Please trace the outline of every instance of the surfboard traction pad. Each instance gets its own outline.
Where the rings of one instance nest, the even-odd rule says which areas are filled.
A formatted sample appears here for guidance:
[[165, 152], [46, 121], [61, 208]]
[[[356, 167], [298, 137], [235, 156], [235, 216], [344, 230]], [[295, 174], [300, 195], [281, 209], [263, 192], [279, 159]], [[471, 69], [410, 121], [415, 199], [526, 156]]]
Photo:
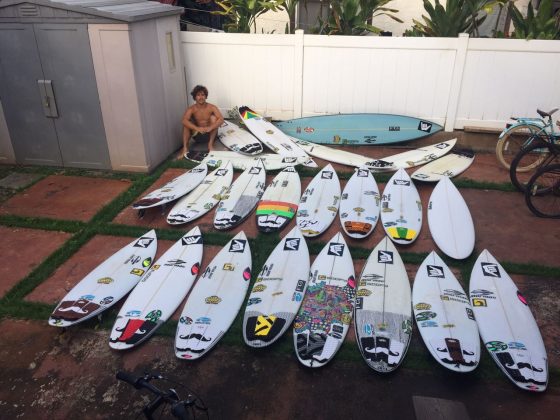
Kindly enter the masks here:
[[333, 285], [327, 285], [324, 280], [309, 285], [300, 309], [294, 321], [294, 329], [296, 348], [299, 358], [312, 366], [316, 363], [320, 366], [328, 362], [334, 355], [343, 342], [352, 319], [355, 297], [355, 278], [351, 276], [344, 287]]
[[[243, 333], [246, 344], [252, 347], [264, 347], [270, 345], [282, 336], [287, 329], [291, 326], [291, 322], [294, 318], [296, 314], [292, 312], [278, 312], [268, 315], [255, 311], [249, 311], [245, 313], [243, 324]], [[248, 306], [251, 304], [249, 301]]]

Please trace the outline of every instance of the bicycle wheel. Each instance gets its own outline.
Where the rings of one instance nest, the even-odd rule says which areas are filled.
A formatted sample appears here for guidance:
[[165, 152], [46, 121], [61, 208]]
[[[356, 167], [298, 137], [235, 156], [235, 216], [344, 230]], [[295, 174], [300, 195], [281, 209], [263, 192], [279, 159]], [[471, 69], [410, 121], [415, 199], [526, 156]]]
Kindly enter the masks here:
[[541, 167], [528, 183], [525, 195], [525, 199], [528, 207], [536, 216], [550, 218], [560, 218], [560, 164], [555, 164]]
[[[552, 147], [550, 143], [539, 140], [534, 142], [519, 152], [512, 162], [510, 168], [510, 179], [512, 183], [519, 191], [524, 192], [527, 183], [539, 167], [547, 165], [554, 162], [558, 154]], [[520, 167], [524, 170], [519, 170]]]
[[[546, 140], [546, 134], [540, 134], [542, 129], [536, 126], [527, 124], [514, 127], [506, 133], [503, 137], [499, 139], [496, 145], [496, 155], [499, 162], [507, 169], [509, 169], [515, 157], [523, 148], [527, 147], [536, 141], [540, 139]], [[532, 168], [518, 168], [518, 170], [529, 170]]]

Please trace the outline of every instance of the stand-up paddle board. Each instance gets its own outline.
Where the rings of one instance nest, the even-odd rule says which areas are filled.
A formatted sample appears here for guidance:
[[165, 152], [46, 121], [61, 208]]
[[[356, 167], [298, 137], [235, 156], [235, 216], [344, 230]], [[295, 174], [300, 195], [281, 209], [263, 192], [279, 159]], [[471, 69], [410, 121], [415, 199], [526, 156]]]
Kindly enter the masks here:
[[348, 248], [341, 233], [338, 233], [329, 241], [316, 258], [311, 268], [309, 284], [300, 309], [295, 319], [293, 334], [297, 357], [302, 364], [309, 367], [319, 367], [324, 365], [332, 359], [342, 344], [348, 331], [353, 316], [355, 297], [355, 280], [353, 262]]
[[466, 150], [456, 150], [425, 165], [416, 170], [411, 176], [411, 178], [426, 182], [438, 182], [442, 177], [446, 176], [450, 178], [454, 177], [462, 173], [471, 166], [474, 160], [474, 152]]
[[246, 106], [239, 107], [239, 114], [246, 126], [251, 132], [256, 137], [265, 145], [275, 153], [285, 156], [297, 157], [308, 156], [305, 152], [291, 140], [279, 129], [254, 111]]
[[167, 217], [167, 223], [174, 225], [187, 223], [202, 216], [211, 210], [220, 200], [222, 195], [231, 184], [233, 177], [233, 169], [231, 164], [228, 160], [224, 167], [220, 167], [216, 169], [208, 175], [206, 177], [201, 184], [187, 195], [179, 200], [171, 210]]
[[468, 372], [474, 370], [479, 363], [480, 355], [480, 342], [475, 318], [467, 296], [458, 281], [447, 266], [433, 250], [426, 258], [418, 269], [413, 286], [412, 299], [415, 319], [423, 340], [432, 356], [443, 366], [451, 370], [459, 372]]
[[129, 349], [145, 341], [164, 323], [170, 318], [181, 303], [192, 286], [199, 271], [203, 252], [203, 243], [200, 229], [196, 227], [186, 234], [159, 258], [130, 294], [120, 310], [110, 335], [109, 347], [119, 350]]
[[383, 160], [374, 159], [369, 157], [350, 152], [319, 144], [312, 143], [291, 137], [290, 138], [307, 153], [311, 156], [319, 158], [327, 161], [345, 165], [359, 167], [364, 165], [372, 169], [396, 170], [392, 164]]
[[66, 327], [82, 322], [99, 314], [113, 305], [127, 294], [138, 282], [152, 264], [157, 250], [157, 240], [155, 231], [151, 230], [141, 237], [133, 241], [111, 256], [87, 275], [68, 292], [54, 310], [48, 321], [51, 326]]
[[358, 239], [363, 239], [373, 232], [379, 218], [380, 208], [380, 196], [377, 184], [373, 176], [366, 166], [361, 166], [353, 175], [347, 183], [343, 191], [341, 198], [339, 215], [341, 224], [344, 231], [348, 236]]
[[214, 219], [214, 227], [219, 230], [227, 230], [239, 225], [256, 207], [264, 192], [266, 180], [266, 173], [261, 161], [257, 161], [254, 165], [246, 169], [235, 181], [222, 196], [222, 199], [218, 205]]
[[379, 372], [390, 372], [396, 369], [403, 360], [409, 345], [412, 333], [412, 322], [411, 291], [406, 269], [396, 248], [388, 238], [384, 237], [374, 249], [365, 264], [358, 282], [358, 289], [356, 294], [355, 319], [354, 323], [358, 345], [367, 364], [373, 369]]
[[198, 163], [203, 163], [211, 167], [218, 167], [222, 166], [224, 162], [230, 161], [234, 169], [243, 170], [254, 165], [258, 160], [262, 161], [266, 171], [271, 171], [280, 170], [286, 167], [291, 166], [301, 165], [314, 168], [319, 166], [309, 156], [297, 157], [282, 156], [277, 154], [261, 154], [254, 156], [248, 156], [240, 154], [236, 152], [230, 151], [195, 152], [191, 151], [184, 157], [188, 160]]
[[423, 119], [399, 115], [385, 114], [367, 114], [346, 114], [328, 115], [307, 117], [277, 122], [276, 126], [289, 135], [307, 141], [317, 143], [345, 145], [343, 144], [356, 145], [388, 144], [417, 139], [438, 132], [443, 128], [439, 125]]
[[470, 299], [483, 343], [493, 359], [509, 379], [520, 388], [531, 391], [542, 392], [547, 388], [548, 374], [547, 356], [543, 341], [537, 324], [528, 306], [527, 301], [519, 291], [508, 274], [498, 262], [488, 251], [484, 249], [478, 258], [473, 268], [470, 281]]
[[390, 179], [386, 185], [385, 189], [381, 198], [381, 220], [386, 233], [395, 242], [399, 244], [410, 244], [417, 238], [422, 226], [422, 207], [419, 194], [414, 184], [404, 169], [399, 169]]
[[185, 173], [175, 178], [160, 188], [150, 193], [133, 203], [132, 207], [137, 210], [142, 210], [157, 206], [162, 206], [187, 194], [200, 184], [207, 175], [207, 167], [205, 164], [201, 164]]
[[421, 165], [423, 165], [439, 158], [450, 152], [458, 139], [451, 139], [453, 140], [446, 141], [428, 146], [422, 147], [386, 157], [382, 158], [383, 161], [392, 164], [394, 168], [393, 169], [377, 168], [371, 168], [371, 170], [375, 172], [379, 171], [379, 172], [401, 168], [409, 168]]
[[177, 357], [183, 359], [196, 359], [201, 357], [209, 351], [222, 337], [227, 331], [233, 322], [243, 303], [250, 282], [252, 260], [248, 240], [242, 230], [220, 251], [204, 271], [201, 277], [193, 288], [187, 299], [178, 324], [175, 341], [175, 352]]
[[289, 223], [296, 213], [301, 193], [301, 184], [299, 175], [293, 167], [287, 167], [277, 175], [266, 189], [258, 205], [256, 212], [258, 230], [265, 233], [280, 231]]
[[252, 347], [265, 347], [279, 339], [290, 326], [300, 306], [307, 287], [307, 282], [309, 278], [310, 260], [306, 242], [296, 225], [280, 242], [269, 256], [256, 279], [254, 286], [248, 299], [243, 322], [243, 334], [245, 342]]
[[262, 145], [259, 140], [247, 131], [242, 129], [232, 122], [226, 121], [218, 128], [217, 137], [224, 146], [232, 151], [248, 155], [255, 155], [261, 153], [263, 150]]
[[314, 177], [305, 190], [300, 200], [296, 220], [297, 225], [304, 236], [311, 237], [317, 236], [324, 232], [331, 224], [336, 216], [339, 207], [341, 191], [339, 179], [332, 165], [328, 164]]
[[470, 212], [466, 203], [458, 190], [448, 177], [444, 176], [436, 185], [430, 197], [427, 213], [428, 224], [432, 238], [438, 247], [447, 255], [456, 259], [463, 259], [468, 257], [472, 253], [475, 243], [475, 233], [474, 224]]

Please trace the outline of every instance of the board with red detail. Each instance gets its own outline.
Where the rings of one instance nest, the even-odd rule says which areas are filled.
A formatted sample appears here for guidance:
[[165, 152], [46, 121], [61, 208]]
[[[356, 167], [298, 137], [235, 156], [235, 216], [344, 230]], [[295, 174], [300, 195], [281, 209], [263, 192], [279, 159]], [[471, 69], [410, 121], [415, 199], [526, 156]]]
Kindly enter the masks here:
[[166, 321], [172, 316], [190, 290], [199, 271], [203, 252], [203, 243], [200, 229], [196, 226], [180, 239], [157, 260], [128, 297], [120, 310], [110, 335], [110, 347], [119, 350], [129, 349], [145, 341]]

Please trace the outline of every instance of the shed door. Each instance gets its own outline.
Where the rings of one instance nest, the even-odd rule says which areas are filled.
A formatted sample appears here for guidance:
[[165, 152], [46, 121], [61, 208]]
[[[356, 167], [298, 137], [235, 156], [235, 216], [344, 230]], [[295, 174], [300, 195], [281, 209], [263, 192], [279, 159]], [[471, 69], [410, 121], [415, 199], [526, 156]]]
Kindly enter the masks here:
[[[28, 24], [15, 26], [11, 37], [19, 41], [15, 45], [3, 37], [0, 43], [0, 57], [14, 57], [14, 60], [1, 60], [2, 78], [0, 88], [9, 130], [18, 162], [93, 168], [110, 168], [110, 161], [100, 107], [86, 24]], [[27, 116], [28, 110], [32, 110], [32, 118]], [[49, 98], [49, 89], [53, 97]]]
[[53, 120], [44, 116], [42, 101], [37, 81], [44, 78], [34, 33], [33, 25], [11, 24], [3, 24], [0, 28], [0, 97], [2, 101], [5, 116], [17, 161], [26, 164], [36, 164], [62, 166], [62, 157], [59, 149], [57, 136]]

